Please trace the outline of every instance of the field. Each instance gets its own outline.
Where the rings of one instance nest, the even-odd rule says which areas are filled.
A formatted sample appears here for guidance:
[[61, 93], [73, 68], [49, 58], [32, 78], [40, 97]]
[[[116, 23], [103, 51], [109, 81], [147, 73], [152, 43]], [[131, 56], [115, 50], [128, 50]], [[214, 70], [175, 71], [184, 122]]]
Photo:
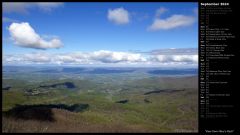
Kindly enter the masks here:
[[191, 69], [172, 69], [172, 70], [148, 68], [94, 68], [44, 67], [10, 67], [3, 67], [3, 78], [2, 95], [3, 99], [2, 106], [2, 131], [5, 132], [198, 132], [198, 83], [197, 70]]

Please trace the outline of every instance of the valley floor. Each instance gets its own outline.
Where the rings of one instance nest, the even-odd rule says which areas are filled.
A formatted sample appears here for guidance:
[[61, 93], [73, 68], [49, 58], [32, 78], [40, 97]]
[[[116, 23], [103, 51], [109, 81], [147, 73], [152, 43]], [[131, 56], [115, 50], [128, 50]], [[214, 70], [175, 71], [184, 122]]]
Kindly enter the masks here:
[[[10, 84], [11, 88], [7, 90], [3, 90], [2, 116], [2, 131], [5, 132], [198, 132], [198, 100], [197, 77], [193, 77], [171, 78], [145, 78], [117, 84], [112, 83], [106, 84], [97, 84], [90, 81], [82, 80], [72, 80], [68, 79], [59, 81], [53, 80], [46, 83], [41, 83], [41, 85], [32, 84], [26, 85], [26, 83], [16, 80], [4, 80], [4, 84]], [[74, 87], [69, 88], [64, 85], [64, 82], [71, 82]]]
[[[18, 116], [12, 115], [7, 115], [3, 114], [3, 132], [183, 132], [197, 132], [197, 103], [191, 101], [197, 100], [196, 90], [187, 90], [176, 93], [164, 93], [144, 96], [134, 95], [134, 94], [124, 97], [129, 99], [129, 103], [117, 103], [109, 101], [108, 98], [101, 98], [97, 95], [91, 95], [90, 93], [83, 95], [68, 97], [61, 99], [63, 101], [79, 103], [88, 103], [91, 107], [81, 112], [72, 112], [68, 110], [56, 108], [50, 108], [49, 110], [54, 120], [50, 122], [48, 114], [41, 113], [41, 108], [36, 108], [39, 110], [30, 109], [18, 112]], [[42, 120], [35, 119], [39, 117], [39, 116], [34, 116], [33, 113], [40, 113], [34, 115], [39, 115], [43, 117], [47, 118]], [[20, 113], [24, 115], [31, 115], [30, 119], [21, 119], [24, 117]], [[147, 99], [148, 103], [143, 99]], [[57, 103], [58, 101], [53, 101]]]

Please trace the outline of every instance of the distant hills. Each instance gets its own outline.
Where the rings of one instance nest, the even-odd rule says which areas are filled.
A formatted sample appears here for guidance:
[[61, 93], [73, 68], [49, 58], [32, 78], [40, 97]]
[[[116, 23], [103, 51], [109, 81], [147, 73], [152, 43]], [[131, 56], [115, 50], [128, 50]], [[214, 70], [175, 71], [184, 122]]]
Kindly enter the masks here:
[[112, 74], [129, 73], [140, 72], [149, 74], [154, 75], [197, 75], [198, 73], [198, 69], [196, 68], [172, 69], [152, 68], [141, 68], [133, 67], [135, 68], [125, 67], [94, 67], [96, 68], [92, 67], [41, 67], [43, 68], [37, 67], [30, 67], [32, 68], [27, 67], [7, 66], [5, 66], [3, 72], [3, 73], [18, 72], [25, 72], [44, 73], [61, 73], [80, 74]]
[[169, 75], [177, 75], [192, 74], [197, 74], [198, 72], [198, 70], [196, 69], [173, 69], [175, 70], [171, 69], [173, 70], [161, 69], [163, 70], [154, 70], [148, 71], [148, 73], [153, 74]]

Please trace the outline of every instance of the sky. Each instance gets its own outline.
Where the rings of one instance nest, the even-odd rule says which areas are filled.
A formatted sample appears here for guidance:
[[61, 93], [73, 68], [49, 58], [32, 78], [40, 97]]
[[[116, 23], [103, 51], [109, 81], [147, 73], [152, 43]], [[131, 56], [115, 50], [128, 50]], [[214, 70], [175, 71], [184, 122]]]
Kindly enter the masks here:
[[198, 46], [198, 4], [190, 2], [182, 3], [172, 2], [168, 3], [160, 2], [152, 2], [148, 3], [144, 2], [131, 2], [127, 3], [113, 2], [94, 2], [75, 2], [57, 3], [49, 2], [21, 3], [3, 3], [2, 30], [3, 65], [73, 65], [78, 66], [85, 65], [118, 66], [165, 66], [167, 67], [174, 66], [188, 67], [197, 66], [198, 60], [197, 48]]

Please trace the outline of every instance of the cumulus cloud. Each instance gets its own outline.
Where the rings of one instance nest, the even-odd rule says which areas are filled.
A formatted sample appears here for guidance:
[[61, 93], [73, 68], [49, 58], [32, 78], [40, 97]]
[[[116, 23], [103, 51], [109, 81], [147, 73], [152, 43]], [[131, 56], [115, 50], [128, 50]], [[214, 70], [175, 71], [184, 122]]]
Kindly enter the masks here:
[[19, 55], [18, 54], [10, 55], [4, 55], [3, 63], [6, 64], [19, 64], [17, 63], [24, 64], [51, 64], [74, 65], [88, 65], [92, 64], [97, 65], [112, 65], [117, 66], [121, 65], [128, 66], [134, 65], [139, 66], [188, 66], [190, 65], [193, 66], [197, 66], [198, 62], [198, 54], [196, 53], [189, 54], [171, 53], [160, 53], [154, 54], [150, 53], [146, 54], [127, 52], [122, 52], [103, 50], [98, 50], [100, 51], [87, 52], [83, 52], [61, 53], [57, 53], [53, 54], [45, 53], [31, 53]]
[[127, 62], [135, 62], [144, 61], [144, 58], [141, 57], [141, 54], [132, 53], [126, 52], [116, 52], [101, 50], [99, 51], [94, 52], [91, 54], [91, 58], [92, 58], [96, 60], [100, 61], [104, 63], [110, 63]]
[[143, 62], [147, 60], [140, 54], [125, 52], [118, 52], [103, 50], [99, 50], [101, 51], [88, 52], [84, 52], [64, 53], [58, 54], [38, 53], [32, 53], [20, 55], [7, 55], [3, 58], [5, 58], [5, 62], [9, 63], [14, 62], [25, 62], [30, 63], [41, 62], [45, 62], [45, 64], [88, 64], [93, 63], [97, 64], [112, 63], [132, 63]]
[[163, 49], [153, 50], [149, 52], [147, 52], [151, 55], [150, 57], [151, 61], [153, 61], [163, 63], [172, 63], [189, 64], [197, 64], [198, 62], [198, 49], [196, 48], [172, 48], [168, 49]]
[[159, 49], [153, 50], [147, 53], [149, 53], [153, 55], [173, 55], [171, 54], [178, 55], [193, 55], [198, 54], [198, 49], [196, 48], [171, 48], [167, 49]]
[[181, 27], [192, 25], [195, 21], [195, 18], [192, 16], [188, 16], [179, 14], [175, 14], [167, 18], [164, 19], [160, 16], [167, 11], [169, 10], [163, 7], [162, 7], [157, 10], [156, 9], [156, 13], [155, 18], [153, 22], [147, 29], [149, 31], [150, 31], [167, 30], [176, 28]]
[[62, 47], [62, 43], [60, 39], [56, 38], [52, 38], [51, 40], [47, 41], [45, 40], [37, 34], [33, 28], [27, 22], [23, 22], [21, 23], [12, 23], [9, 27], [8, 29], [11, 37], [15, 44], [19, 46], [30, 48], [41, 49], [58, 48]]
[[145, 60], [141, 55], [141, 54], [125, 52], [119, 52], [103, 50], [98, 50], [100, 51], [88, 52], [77, 52], [69, 54], [57, 55], [55, 60], [59, 61], [60, 60], [64, 62], [72, 62], [88, 64], [91, 63], [120, 63], [129, 62], [131, 63], [145, 61]]
[[9, 55], [5, 55], [3, 59], [3, 63], [16, 64], [46, 64], [51, 63], [51, 58], [49, 54], [45, 53], [30, 53], [26, 54], [19, 54]]
[[109, 9], [108, 12], [108, 17], [107, 15], [108, 20], [116, 24], [126, 24], [130, 22], [129, 16], [129, 12], [123, 8], [121, 7], [122, 8], [118, 8], [111, 10], [113, 9]]
[[156, 55], [150, 58], [154, 61], [165, 63], [168, 62], [180, 62], [184, 63], [182, 62], [187, 63], [197, 63], [198, 61], [198, 55]]
[[30, 13], [27, 11], [31, 8], [36, 7], [44, 11], [50, 11], [55, 8], [59, 7], [63, 5], [63, 3], [57, 2], [59, 3], [49, 2], [3, 2], [3, 12], [6, 13], [13, 13], [11, 12], [20, 13]]

